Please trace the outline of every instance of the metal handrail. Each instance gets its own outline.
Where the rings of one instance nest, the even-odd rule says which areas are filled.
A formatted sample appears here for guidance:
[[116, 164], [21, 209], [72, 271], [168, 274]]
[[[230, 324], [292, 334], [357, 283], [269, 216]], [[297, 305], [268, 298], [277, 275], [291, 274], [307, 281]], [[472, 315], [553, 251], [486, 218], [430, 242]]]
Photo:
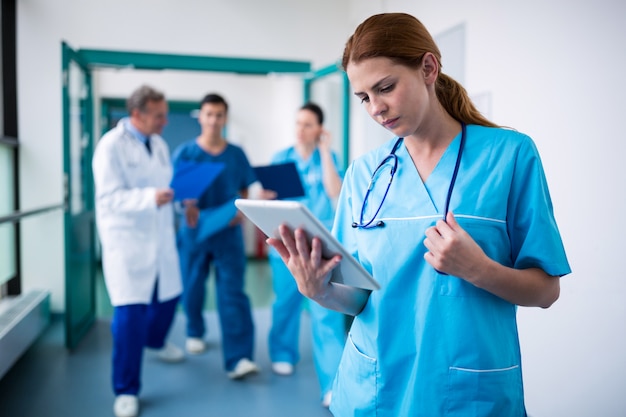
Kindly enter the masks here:
[[25, 211], [15, 212], [11, 214], [4, 216], [0, 216], [0, 224], [7, 223], [15, 223], [21, 221], [23, 218], [51, 211], [59, 210], [66, 210], [66, 204], [57, 204], [36, 209]]

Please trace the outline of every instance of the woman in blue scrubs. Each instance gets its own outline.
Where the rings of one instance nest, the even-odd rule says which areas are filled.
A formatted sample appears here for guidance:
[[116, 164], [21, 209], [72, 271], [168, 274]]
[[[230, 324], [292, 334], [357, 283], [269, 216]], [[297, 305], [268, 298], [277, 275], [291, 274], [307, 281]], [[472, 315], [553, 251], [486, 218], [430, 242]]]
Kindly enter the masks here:
[[[330, 231], [334, 218], [334, 200], [339, 196], [342, 180], [337, 157], [330, 147], [330, 134], [323, 129], [324, 113], [316, 103], [306, 103], [299, 110], [296, 116], [296, 144], [274, 154], [272, 164], [295, 162], [306, 195], [295, 199], [304, 204]], [[269, 261], [272, 271], [272, 277], [275, 300], [272, 307], [272, 324], [269, 335], [269, 351], [273, 371], [280, 375], [291, 375], [300, 357], [298, 347], [301, 312], [304, 298], [298, 291], [293, 277], [275, 250], [270, 250]], [[343, 350], [346, 334], [346, 322], [343, 314], [325, 308], [315, 303], [309, 303], [308, 308], [311, 320], [314, 362], [321, 390], [322, 405], [328, 407], [332, 394], [332, 385]]]
[[353, 162], [346, 172], [332, 232], [381, 285], [381, 290], [371, 292], [329, 283], [329, 273], [341, 259], [321, 259], [321, 242], [308, 242], [302, 230], [281, 226], [281, 239], [269, 239], [297, 280], [300, 292], [323, 305], [355, 316], [334, 385], [331, 410], [335, 416], [525, 416], [520, 351], [516, 321], [517, 305], [549, 308], [559, 297], [560, 277], [571, 272], [555, 220], [541, 160], [532, 139], [519, 132], [494, 126], [476, 110], [462, 86], [441, 72], [441, 55], [431, 36], [417, 18], [400, 12], [370, 16], [359, 26], [346, 44], [342, 63], [354, 92], [371, 117], [397, 137]]

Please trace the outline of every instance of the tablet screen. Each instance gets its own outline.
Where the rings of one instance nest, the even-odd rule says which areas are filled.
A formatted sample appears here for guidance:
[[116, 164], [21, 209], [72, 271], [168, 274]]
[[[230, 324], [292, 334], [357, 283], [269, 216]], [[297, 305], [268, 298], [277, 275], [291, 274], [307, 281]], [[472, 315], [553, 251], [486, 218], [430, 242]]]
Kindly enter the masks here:
[[299, 202], [291, 201], [238, 199], [234, 202], [238, 209], [269, 237], [279, 237], [278, 232], [279, 225], [284, 223], [292, 229], [301, 228], [306, 231], [309, 241], [315, 236], [322, 240], [323, 258], [329, 258], [337, 254], [342, 255], [342, 261], [332, 272], [331, 281], [337, 283], [370, 290], [380, 289], [379, 285], [375, 280], [352, 255], [348, 253], [345, 249], [336, 239], [306, 207]]

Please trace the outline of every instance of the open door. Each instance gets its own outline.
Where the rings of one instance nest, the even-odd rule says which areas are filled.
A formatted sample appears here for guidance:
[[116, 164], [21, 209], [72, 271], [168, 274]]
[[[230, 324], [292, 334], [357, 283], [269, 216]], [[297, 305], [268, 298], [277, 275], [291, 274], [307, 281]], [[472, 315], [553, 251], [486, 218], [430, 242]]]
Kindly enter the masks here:
[[340, 63], [337, 62], [310, 73], [304, 78], [304, 95], [305, 101], [310, 100], [317, 103], [324, 109], [325, 119], [324, 126], [330, 131], [334, 138], [332, 145], [333, 149], [338, 154], [344, 170], [347, 168], [351, 160], [349, 144], [350, 127], [349, 82], [346, 74], [341, 68]]
[[93, 112], [91, 75], [86, 63], [81, 60], [80, 56], [64, 42], [62, 48], [63, 72], [63, 95], [64, 159], [65, 213], [64, 221], [65, 240], [65, 343], [67, 348], [73, 349], [90, 328], [95, 319], [95, 275], [96, 271], [95, 252], [95, 222], [93, 180], [91, 165], [91, 157], [93, 153]]
[[[76, 346], [95, 320], [96, 312], [96, 274], [97, 268], [93, 177], [91, 167], [94, 145], [93, 112], [94, 106], [91, 69], [116, 67], [140, 70], [170, 70], [232, 73], [255, 76], [285, 73], [290, 74], [310, 74], [311, 62], [224, 57], [184, 55], [86, 49], [73, 49], [63, 42], [62, 47], [63, 79], [64, 174], [65, 178], [65, 255], [66, 275], [65, 284], [66, 346], [71, 349]], [[344, 135], [336, 133], [337, 138], [344, 137], [343, 147], [339, 150], [345, 162], [348, 158], [347, 147], [347, 125], [343, 125]], [[325, 77], [327, 72], [337, 72], [337, 66], [313, 74], [314, 78]], [[325, 78], [329, 81], [335, 77]]]

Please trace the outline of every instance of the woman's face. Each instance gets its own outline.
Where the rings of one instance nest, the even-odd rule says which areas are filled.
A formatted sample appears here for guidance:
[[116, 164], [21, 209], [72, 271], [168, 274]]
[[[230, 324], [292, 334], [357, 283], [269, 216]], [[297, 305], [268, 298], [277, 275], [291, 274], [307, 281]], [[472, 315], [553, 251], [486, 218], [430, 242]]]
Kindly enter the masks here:
[[304, 145], [312, 145], [316, 144], [322, 132], [322, 125], [319, 124], [316, 114], [311, 111], [306, 109], [298, 110], [296, 117], [296, 137], [298, 142]]
[[412, 69], [402, 65], [396, 64], [388, 58], [378, 57], [364, 60], [358, 63], [350, 62], [347, 67], [347, 74], [355, 95], [359, 98], [369, 114], [374, 120], [399, 137], [406, 137], [416, 133], [420, 128], [432, 104], [421, 66], [417, 69]]

